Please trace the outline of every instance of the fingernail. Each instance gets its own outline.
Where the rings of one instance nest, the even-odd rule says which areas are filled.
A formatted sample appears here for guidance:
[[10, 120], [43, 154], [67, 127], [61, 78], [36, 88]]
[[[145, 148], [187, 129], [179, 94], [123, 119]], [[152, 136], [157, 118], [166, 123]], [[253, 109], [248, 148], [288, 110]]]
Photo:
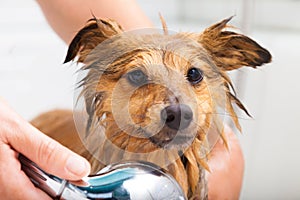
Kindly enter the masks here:
[[71, 156], [67, 159], [66, 168], [66, 170], [74, 175], [78, 176], [83, 177], [87, 175], [88, 175], [89, 171], [89, 163], [84, 159], [78, 156], [73, 156], [75, 155]]

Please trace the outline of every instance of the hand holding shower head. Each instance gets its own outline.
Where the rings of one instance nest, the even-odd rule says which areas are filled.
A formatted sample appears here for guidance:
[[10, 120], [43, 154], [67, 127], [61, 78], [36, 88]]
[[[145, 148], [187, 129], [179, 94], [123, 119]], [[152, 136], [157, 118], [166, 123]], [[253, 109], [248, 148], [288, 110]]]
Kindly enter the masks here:
[[114, 164], [108, 166], [99, 171], [96, 175], [89, 176], [79, 181], [68, 181], [49, 174], [45, 172], [34, 163], [24, 156], [20, 154], [19, 159], [22, 165], [22, 169], [36, 186], [44, 191], [53, 198], [57, 199], [76, 200], [96, 199], [131, 200], [138, 200], [142, 199], [147, 200], [167, 200], [171, 199], [178, 200], [184, 200], [185, 196], [180, 186], [171, 175], [152, 163], [140, 161], [124, 161]]

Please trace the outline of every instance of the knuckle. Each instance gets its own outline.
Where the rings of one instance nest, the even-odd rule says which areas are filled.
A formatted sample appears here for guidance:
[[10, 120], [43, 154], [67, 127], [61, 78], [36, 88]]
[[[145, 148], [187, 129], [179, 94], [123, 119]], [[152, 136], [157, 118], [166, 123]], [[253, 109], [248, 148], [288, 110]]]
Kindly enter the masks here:
[[42, 164], [47, 165], [51, 164], [51, 162], [53, 162], [56, 155], [56, 151], [58, 147], [58, 144], [54, 141], [49, 140], [47, 141], [43, 141], [39, 146], [37, 153], [38, 158], [38, 162]]

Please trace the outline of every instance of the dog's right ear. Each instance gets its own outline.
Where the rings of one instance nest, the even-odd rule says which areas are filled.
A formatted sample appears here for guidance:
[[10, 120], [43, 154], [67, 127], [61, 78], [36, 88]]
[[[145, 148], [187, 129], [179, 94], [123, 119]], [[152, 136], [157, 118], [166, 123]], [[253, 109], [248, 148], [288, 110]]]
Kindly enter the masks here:
[[261, 46], [256, 42], [250, 38], [242, 34], [224, 30], [227, 26], [227, 23], [231, 20], [232, 16], [206, 29], [200, 36], [198, 40], [212, 57], [218, 67], [223, 70], [226, 71], [237, 69], [242, 67], [247, 66], [255, 68], [264, 64], [271, 62], [272, 57], [269, 51]]
[[91, 51], [98, 45], [105, 40], [113, 36], [123, 32], [122, 28], [121, 27], [116, 21], [112, 20], [106, 20], [93, 18], [89, 20], [85, 27], [83, 28], [79, 31], [71, 42], [69, 46], [69, 48], [64, 63], [66, 63], [72, 60], [77, 56], [79, 56], [78, 58], [78, 62], [84, 62], [85, 59], [90, 52]]

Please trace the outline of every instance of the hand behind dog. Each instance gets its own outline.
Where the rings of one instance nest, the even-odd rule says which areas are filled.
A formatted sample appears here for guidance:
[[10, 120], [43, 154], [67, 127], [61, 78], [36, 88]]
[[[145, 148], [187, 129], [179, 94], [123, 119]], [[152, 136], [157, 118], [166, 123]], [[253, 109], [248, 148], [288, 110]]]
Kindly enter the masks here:
[[219, 140], [214, 147], [210, 154], [211, 157], [208, 163], [212, 172], [207, 174], [208, 182], [208, 199], [212, 200], [225, 199], [235, 200], [239, 199], [239, 197], [242, 185], [244, 168], [244, 160], [242, 152], [238, 139], [234, 133], [228, 128], [224, 129], [228, 140], [228, 145], [229, 149], [226, 149], [222, 140]]

